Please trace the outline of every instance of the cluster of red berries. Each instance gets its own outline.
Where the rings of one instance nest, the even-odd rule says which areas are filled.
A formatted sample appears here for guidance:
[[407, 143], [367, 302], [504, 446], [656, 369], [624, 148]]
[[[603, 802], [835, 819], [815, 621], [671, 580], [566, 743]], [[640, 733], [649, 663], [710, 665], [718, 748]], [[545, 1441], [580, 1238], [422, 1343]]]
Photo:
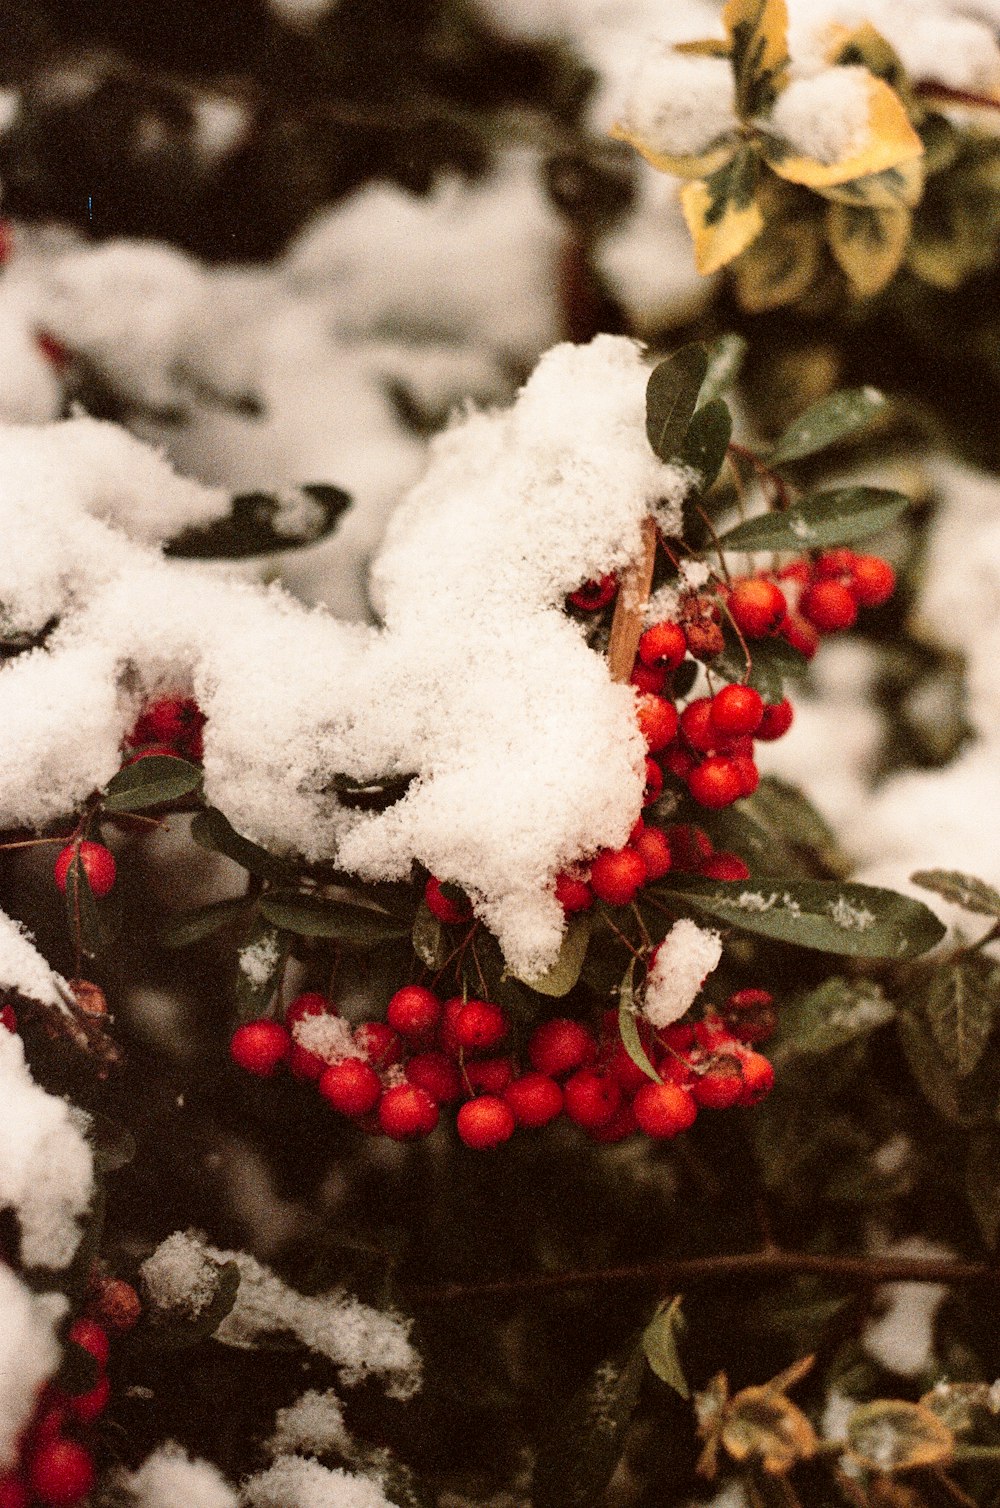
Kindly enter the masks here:
[[20, 1440], [16, 1468], [0, 1475], [0, 1508], [71, 1508], [92, 1493], [96, 1478], [93, 1454], [81, 1438], [103, 1413], [110, 1399], [110, 1385], [106, 1370], [110, 1349], [109, 1330], [123, 1333], [135, 1324], [141, 1313], [140, 1301], [133, 1286], [119, 1279], [99, 1278], [91, 1285], [88, 1301], [89, 1315], [76, 1319], [69, 1328], [66, 1340], [89, 1353], [98, 1368], [98, 1380], [88, 1392], [72, 1395], [62, 1392], [54, 1382], [43, 1386], [32, 1417]]
[[126, 746], [137, 751], [125, 761], [131, 763], [150, 755], [181, 757], [198, 763], [203, 758], [203, 730], [206, 720], [204, 714], [192, 698], [168, 697], [155, 700], [147, 705], [125, 740]]
[[294, 1026], [306, 1016], [336, 1016], [335, 1006], [324, 996], [307, 992], [289, 1003], [284, 1024], [265, 1018], [238, 1027], [231, 1040], [231, 1055], [242, 1068], [267, 1078], [285, 1063], [296, 1077], [316, 1082], [320, 1094], [334, 1109], [369, 1130], [400, 1140], [422, 1138], [436, 1129], [441, 1105], [461, 1102], [456, 1118], [457, 1134], [468, 1147], [484, 1150], [507, 1142], [517, 1128], [540, 1128], [563, 1114], [603, 1143], [621, 1140], [639, 1129], [654, 1138], [672, 1137], [692, 1124], [700, 1107], [722, 1108], [758, 1102], [774, 1084], [771, 1064], [751, 1046], [774, 1031], [773, 997], [763, 990], [744, 990], [732, 995], [721, 1010], [698, 1022], [657, 1031], [641, 1022], [641, 1040], [662, 1081], [656, 1084], [630, 1057], [619, 1034], [617, 1012], [606, 1012], [599, 1035], [571, 1018], [554, 1018], [537, 1027], [528, 1041], [526, 1068], [509, 1052], [496, 1052], [510, 1032], [505, 1011], [490, 1002], [459, 997], [444, 1000], [420, 985], [399, 989], [389, 1002], [386, 1022], [365, 1022], [352, 1032], [353, 1046], [363, 1054], [327, 1060], [295, 1040]]

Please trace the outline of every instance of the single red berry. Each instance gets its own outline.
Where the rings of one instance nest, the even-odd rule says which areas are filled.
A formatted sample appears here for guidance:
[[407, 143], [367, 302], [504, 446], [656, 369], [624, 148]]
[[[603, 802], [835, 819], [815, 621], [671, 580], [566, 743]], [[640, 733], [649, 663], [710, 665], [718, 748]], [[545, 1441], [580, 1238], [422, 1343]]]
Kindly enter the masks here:
[[362, 1116], [374, 1109], [379, 1102], [382, 1092], [382, 1086], [378, 1075], [370, 1063], [357, 1058], [348, 1058], [326, 1066], [318, 1084], [319, 1092], [336, 1111], [348, 1116]]
[[89, 1299], [89, 1306], [100, 1321], [108, 1328], [118, 1333], [124, 1333], [132, 1329], [142, 1315], [142, 1305], [134, 1286], [123, 1279], [100, 1277], [93, 1283]]
[[557, 1017], [544, 1022], [535, 1029], [528, 1043], [528, 1055], [533, 1068], [543, 1075], [557, 1077], [593, 1063], [597, 1054], [597, 1046], [591, 1033], [580, 1023], [570, 1018]]
[[547, 1124], [559, 1115], [563, 1106], [563, 1090], [554, 1078], [539, 1072], [528, 1072], [513, 1080], [503, 1092], [503, 1098], [509, 1106], [518, 1125], [529, 1128], [538, 1128]]
[[672, 855], [670, 845], [665, 833], [659, 828], [651, 826], [646, 828], [632, 844], [646, 866], [647, 880], [651, 882], [663, 877], [672, 868]]
[[456, 1119], [456, 1129], [461, 1140], [470, 1148], [484, 1150], [497, 1146], [509, 1140], [515, 1129], [516, 1123], [514, 1112], [505, 1101], [493, 1094], [484, 1094], [463, 1104], [459, 1110]]
[[156, 700], [146, 706], [143, 711], [127, 741], [132, 744], [158, 742], [178, 746], [190, 746], [200, 733], [206, 721], [204, 714], [192, 698], [174, 697], [164, 697]]
[[674, 703], [663, 697], [641, 692], [636, 699], [636, 712], [639, 728], [644, 738], [649, 752], [654, 754], [665, 749], [676, 736], [678, 728], [678, 714]]
[[285, 1023], [289, 1030], [306, 1017], [311, 1017], [338, 1014], [336, 1008], [326, 995], [313, 991], [301, 992], [289, 1002], [285, 1010]]
[[761, 722], [755, 736], [760, 740], [770, 742], [782, 737], [791, 726], [794, 714], [792, 706], [787, 698], [778, 703], [765, 705]]
[[454, 1034], [459, 1047], [466, 1052], [487, 1051], [501, 1041], [507, 1033], [508, 1025], [504, 1012], [492, 1003], [470, 999], [457, 1014], [454, 1025]]
[[638, 648], [639, 658], [646, 667], [663, 670], [669, 673], [677, 669], [685, 658], [687, 646], [685, 634], [680, 625], [672, 622], [662, 622], [652, 626], [641, 635]]
[[312, 1052], [293, 1039], [288, 1065], [293, 1077], [302, 1082], [316, 1082], [321, 1078], [328, 1065], [327, 1060]]
[[501, 1096], [514, 1077], [514, 1064], [512, 1058], [505, 1056], [497, 1056], [490, 1058], [467, 1062], [464, 1066], [464, 1074], [473, 1092]]
[[712, 719], [712, 697], [698, 697], [686, 706], [680, 718], [680, 730], [684, 738], [691, 748], [700, 753], [707, 753], [714, 750], [720, 738], [720, 732], [716, 727]]
[[638, 692], [657, 694], [661, 694], [666, 685], [668, 677], [666, 670], [653, 669], [637, 661], [634, 665], [630, 677], [630, 683]]
[[28, 1508], [30, 1501], [29, 1490], [26, 1483], [20, 1475], [10, 1475], [0, 1475], [0, 1508]]
[[728, 597], [728, 609], [735, 623], [744, 636], [751, 639], [766, 637], [777, 630], [787, 612], [787, 600], [778, 586], [766, 578], [759, 577], [746, 579], [736, 583]]
[[406, 1063], [405, 1070], [408, 1080], [423, 1090], [438, 1104], [448, 1103], [462, 1098], [464, 1086], [457, 1067], [443, 1052], [429, 1051], [415, 1054]]
[[668, 1083], [657, 1084], [650, 1081], [638, 1090], [632, 1102], [632, 1106], [638, 1126], [647, 1136], [657, 1139], [669, 1139], [690, 1128], [697, 1116], [697, 1105], [690, 1091], [678, 1084]]
[[752, 795], [757, 789], [760, 779], [760, 772], [753, 758], [747, 755], [731, 756], [731, 761], [737, 772], [740, 784], [740, 798]]
[[69, 1508], [78, 1503], [92, 1491], [96, 1476], [92, 1457], [84, 1447], [72, 1440], [57, 1438], [41, 1447], [33, 1456], [29, 1465], [29, 1483], [34, 1496], [47, 1508]]
[[567, 915], [589, 909], [593, 902], [593, 893], [588, 883], [580, 878], [564, 872], [557, 875], [555, 882], [555, 896]]
[[743, 783], [735, 762], [727, 757], [715, 755], [707, 758], [691, 772], [688, 781], [688, 788], [692, 797], [700, 804], [710, 809], [719, 809], [731, 804], [741, 796]]
[[735, 1045], [723, 1021], [718, 1015], [712, 1014], [693, 1024], [696, 1045], [708, 1054], [729, 1049]]
[[656, 1035], [665, 1047], [671, 1049], [675, 1052], [683, 1052], [689, 1049], [696, 1041], [693, 1023], [675, 1023], [668, 1027], [659, 1029]]
[[779, 579], [791, 581], [800, 585], [807, 585], [813, 578], [813, 569], [811, 561], [805, 556], [792, 561], [781, 567], [777, 573]]
[[55, 881], [60, 891], [66, 893], [69, 869], [75, 857], [79, 854], [79, 861], [93, 894], [98, 897], [106, 896], [114, 886], [116, 875], [116, 864], [113, 854], [102, 844], [84, 840], [77, 843], [71, 843], [62, 850], [55, 861], [54, 870]]
[[469, 920], [472, 914], [471, 906], [467, 903], [461, 904], [445, 894], [440, 881], [432, 876], [426, 881], [425, 892], [425, 902], [434, 917], [444, 923], [456, 925]]
[[729, 1029], [739, 1041], [752, 1044], [772, 1036], [777, 1026], [777, 1014], [772, 993], [762, 989], [748, 988], [736, 992], [729, 997], [723, 1008], [724, 1018]]
[[595, 1129], [608, 1123], [618, 1110], [622, 1100], [622, 1091], [616, 1078], [593, 1068], [581, 1068], [571, 1075], [564, 1086], [564, 1109], [568, 1118], [585, 1129]]
[[704, 863], [699, 872], [703, 877], [718, 881], [733, 882], [749, 879], [750, 870], [742, 858], [735, 854], [723, 852], [718, 852]]
[[466, 1002], [460, 995], [444, 1001], [442, 1008], [442, 1014], [438, 1034], [438, 1040], [444, 1051], [453, 1057], [457, 1057], [461, 1049], [456, 1034], [456, 1025], [459, 1014], [464, 1008]]
[[92, 1423], [103, 1413], [110, 1399], [110, 1381], [104, 1374], [90, 1391], [68, 1398], [67, 1411], [74, 1419], [81, 1423]]
[[107, 1333], [103, 1326], [92, 1318], [82, 1317], [73, 1321], [67, 1333], [67, 1339], [73, 1344], [88, 1352], [97, 1364], [99, 1368], [103, 1370], [109, 1358], [110, 1346]]
[[691, 1092], [697, 1104], [701, 1107], [716, 1109], [727, 1109], [741, 1101], [744, 1088], [741, 1066], [736, 1058], [721, 1056], [702, 1073], [696, 1076], [691, 1087]]
[[666, 828], [666, 836], [670, 846], [673, 867], [681, 872], [693, 872], [698, 870], [714, 851], [711, 839], [701, 828], [690, 824], [676, 824]]
[[230, 1055], [237, 1064], [246, 1071], [260, 1077], [271, 1077], [279, 1065], [290, 1057], [292, 1042], [290, 1034], [284, 1026], [268, 1018], [259, 1018], [238, 1027], [230, 1039]]
[[28, 1432], [28, 1442], [29, 1454], [59, 1437], [65, 1428], [67, 1415], [65, 1398], [53, 1385], [48, 1384], [43, 1390], [36, 1412]]
[[711, 700], [710, 707], [711, 721], [717, 733], [728, 735], [751, 735], [756, 732], [762, 719], [764, 707], [763, 699], [753, 687], [747, 685], [731, 684], [720, 689]]
[[665, 1083], [690, 1089], [695, 1077], [695, 1070], [688, 1056], [671, 1053], [667, 1053], [655, 1064], [661, 1080]]
[[635, 1133], [638, 1128], [632, 1102], [626, 1097], [610, 1120], [600, 1126], [587, 1128], [589, 1137], [595, 1142], [603, 1145], [619, 1143]]
[[849, 578], [852, 573], [856, 558], [854, 552], [846, 547], [837, 547], [820, 553], [812, 568], [813, 575], [817, 579]]
[[16, 1014], [13, 1005], [6, 1003], [0, 1010], [0, 1026], [13, 1034], [17, 1034], [18, 1026]]
[[619, 906], [630, 904], [639, 888], [644, 884], [647, 878], [646, 866], [640, 855], [635, 851], [626, 847], [618, 850], [604, 850], [594, 859], [591, 869], [590, 882], [592, 890], [597, 897], [608, 904]]
[[748, 1106], [755, 1105], [765, 1098], [773, 1087], [775, 1078], [773, 1066], [769, 1060], [761, 1054], [753, 1051], [745, 1051], [741, 1056], [743, 1088], [739, 1103]]
[[687, 747], [675, 742], [668, 747], [663, 756], [663, 763], [670, 774], [682, 781], [686, 781], [692, 770], [696, 766], [697, 758]]
[[895, 572], [888, 562], [878, 556], [860, 555], [855, 558], [850, 577], [850, 586], [858, 603], [863, 607], [872, 608], [883, 605], [893, 594], [896, 584]]
[[569, 603], [577, 609], [587, 612], [596, 611], [608, 605], [616, 595], [618, 584], [616, 575], [609, 574], [597, 579], [589, 580], [568, 596]]
[[813, 584], [804, 592], [800, 601], [800, 610], [805, 620], [821, 632], [828, 633], [844, 630], [853, 626], [857, 617], [858, 603], [850, 588], [837, 580], [823, 580]]
[[387, 1006], [387, 1019], [390, 1026], [405, 1037], [415, 1040], [425, 1039], [433, 1035], [440, 1021], [442, 1009], [440, 1000], [428, 989], [415, 985], [408, 985], [395, 992]]
[[643, 806], [652, 805], [658, 799], [662, 792], [664, 780], [663, 771], [653, 758], [647, 757], [645, 763], [646, 778], [643, 795]]
[[439, 1117], [438, 1104], [422, 1089], [410, 1083], [393, 1087], [385, 1091], [380, 1102], [378, 1112], [379, 1125], [386, 1135], [395, 1140], [405, 1140], [419, 1138], [429, 1135], [436, 1127]]
[[354, 1032], [354, 1041], [368, 1062], [376, 1069], [383, 1070], [400, 1061], [403, 1055], [403, 1043], [398, 1033], [386, 1023], [375, 1021], [368, 1021], [360, 1024]]

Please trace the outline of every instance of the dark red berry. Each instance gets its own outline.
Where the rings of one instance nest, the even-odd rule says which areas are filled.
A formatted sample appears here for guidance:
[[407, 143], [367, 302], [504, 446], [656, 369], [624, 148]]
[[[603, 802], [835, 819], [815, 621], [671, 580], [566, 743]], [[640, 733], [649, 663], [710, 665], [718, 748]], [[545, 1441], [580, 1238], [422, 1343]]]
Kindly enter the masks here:
[[348, 1058], [326, 1066], [318, 1084], [319, 1092], [335, 1110], [345, 1115], [355, 1117], [367, 1114], [378, 1105], [382, 1092], [382, 1085], [378, 1075], [370, 1063], [358, 1058]]
[[379, 1126], [393, 1140], [405, 1140], [419, 1138], [429, 1135], [436, 1127], [439, 1116], [438, 1105], [424, 1090], [415, 1085], [407, 1084], [393, 1087], [385, 1091], [379, 1104], [378, 1113]]
[[692, 824], [676, 824], [666, 828], [666, 834], [670, 847], [674, 869], [683, 872], [693, 872], [699, 870], [701, 866], [713, 853], [713, 844], [707, 833]]
[[482, 1150], [494, 1147], [508, 1140], [515, 1130], [516, 1121], [514, 1113], [506, 1101], [492, 1094], [484, 1094], [463, 1104], [459, 1110], [456, 1119], [456, 1129], [461, 1140], [471, 1148]]
[[403, 1036], [413, 1040], [420, 1040], [433, 1035], [440, 1021], [442, 1009], [441, 1001], [428, 989], [415, 985], [402, 986], [392, 997], [387, 1006], [387, 1018], [389, 1025]]
[[718, 881], [731, 882], [742, 881], [749, 878], [750, 870], [742, 858], [734, 854], [719, 851], [704, 863], [699, 872], [703, 877]]
[[110, 1382], [107, 1376], [103, 1375], [98, 1380], [94, 1387], [85, 1393], [76, 1395], [68, 1399], [67, 1411], [76, 1421], [87, 1424], [96, 1420], [104, 1411], [110, 1399]]
[[580, 588], [569, 594], [568, 599], [570, 604], [580, 610], [588, 612], [596, 611], [608, 605], [615, 597], [618, 585], [617, 578], [613, 573], [597, 579], [585, 582]]
[[618, 850], [603, 850], [594, 860], [591, 868], [590, 883], [594, 894], [601, 900], [612, 905], [621, 906], [630, 904], [639, 888], [645, 883], [647, 876], [646, 864], [638, 853], [628, 847]]
[[733, 766], [736, 770], [740, 785], [740, 798], [752, 795], [757, 789], [760, 779], [760, 772], [753, 758], [747, 755], [731, 756]]
[[643, 806], [652, 805], [658, 799], [662, 792], [664, 780], [663, 773], [659, 765], [651, 757], [647, 757], [645, 763], [646, 778], [643, 795]]
[[103, 1326], [92, 1318], [82, 1317], [73, 1321], [66, 1335], [69, 1341], [87, 1351], [102, 1370], [106, 1365], [111, 1351], [107, 1333]]
[[66, 891], [70, 866], [77, 855], [91, 890], [95, 896], [102, 897], [108, 894], [114, 885], [116, 876], [116, 864], [113, 854], [102, 844], [84, 840], [77, 843], [71, 843], [62, 850], [55, 861], [54, 874], [57, 886], [62, 893]]
[[7, 1475], [0, 1475], [0, 1508], [28, 1508], [30, 1501], [29, 1490], [25, 1481], [21, 1476], [13, 1474]]
[[816, 579], [850, 578], [857, 558], [852, 550], [846, 547], [838, 547], [822, 552], [814, 563], [812, 570]]
[[234, 1061], [246, 1071], [260, 1077], [271, 1077], [279, 1065], [289, 1058], [292, 1046], [291, 1036], [283, 1025], [268, 1018], [259, 1018], [238, 1027], [230, 1039], [230, 1054]]
[[0, 1026], [13, 1034], [17, 1034], [18, 1026], [16, 1014], [13, 1005], [7, 1002], [0, 1010]]
[[288, 1065], [293, 1077], [304, 1082], [314, 1082], [319, 1080], [328, 1065], [327, 1060], [312, 1052], [293, 1039]]
[[501, 1096], [514, 1077], [514, 1065], [511, 1058], [503, 1056], [467, 1062], [464, 1066], [464, 1073], [472, 1092]]
[[89, 1300], [89, 1306], [100, 1321], [108, 1328], [118, 1333], [123, 1333], [133, 1328], [141, 1316], [142, 1308], [138, 1294], [133, 1286], [123, 1279], [100, 1277], [92, 1285]]
[[634, 666], [630, 678], [630, 684], [639, 692], [655, 694], [660, 694], [664, 690], [668, 678], [665, 670], [652, 669], [637, 661]]
[[458, 903], [445, 894], [439, 880], [431, 876], [425, 884], [425, 902], [434, 917], [444, 923], [457, 925], [468, 920], [472, 914], [471, 905]]
[[447, 1103], [460, 1099], [463, 1092], [463, 1083], [456, 1065], [442, 1052], [432, 1051], [413, 1055], [407, 1062], [405, 1070], [408, 1080], [422, 1089], [439, 1104]]
[[543, 1075], [557, 1077], [594, 1062], [598, 1048], [591, 1033], [580, 1023], [570, 1018], [556, 1017], [539, 1025], [532, 1034], [528, 1046], [528, 1055], [533, 1068]]
[[403, 1055], [403, 1043], [398, 1033], [386, 1023], [375, 1021], [368, 1021], [360, 1024], [354, 1032], [354, 1041], [367, 1060], [376, 1069], [383, 1070], [399, 1062]]
[[632, 1106], [638, 1126], [647, 1136], [657, 1139], [669, 1139], [690, 1128], [697, 1116], [697, 1106], [690, 1091], [678, 1084], [666, 1083], [657, 1084], [650, 1081], [639, 1089], [633, 1099]]
[[772, 994], [764, 989], [747, 988], [736, 992], [729, 997], [723, 1008], [724, 1021], [735, 1038], [742, 1042], [751, 1044], [768, 1039], [777, 1028], [777, 1015]]
[[530, 1128], [536, 1128], [546, 1125], [559, 1115], [563, 1106], [563, 1091], [555, 1079], [541, 1072], [528, 1072], [512, 1081], [503, 1092], [503, 1098], [510, 1107], [519, 1126]]

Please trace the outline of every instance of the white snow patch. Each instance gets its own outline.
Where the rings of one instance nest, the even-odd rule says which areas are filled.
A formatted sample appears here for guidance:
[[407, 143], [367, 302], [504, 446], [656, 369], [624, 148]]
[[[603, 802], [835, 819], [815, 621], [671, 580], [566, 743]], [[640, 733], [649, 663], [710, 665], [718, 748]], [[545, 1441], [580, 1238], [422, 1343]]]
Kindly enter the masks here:
[[703, 928], [687, 918], [678, 920], [656, 950], [648, 975], [643, 1013], [656, 1027], [666, 1027], [683, 1016], [695, 999], [707, 976], [717, 967], [722, 955], [722, 942], [718, 933]]

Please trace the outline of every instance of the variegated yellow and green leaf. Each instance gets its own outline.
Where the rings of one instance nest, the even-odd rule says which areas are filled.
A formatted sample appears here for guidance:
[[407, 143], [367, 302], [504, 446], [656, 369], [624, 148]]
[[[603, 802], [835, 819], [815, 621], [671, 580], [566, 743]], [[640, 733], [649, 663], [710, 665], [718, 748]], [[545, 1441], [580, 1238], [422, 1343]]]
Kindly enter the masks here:
[[880, 292], [889, 282], [903, 261], [909, 240], [911, 227], [911, 214], [907, 208], [878, 208], [834, 203], [828, 207], [826, 223], [827, 237], [832, 255], [858, 293], [867, 297]]
[[715, 272], [741, 254], [759, 235], [764, 225], [764, 218], [755, 197], [759, 173], [759, 160], [750, 148], [744, 146], [728, 165], [706, 179], [686, 184], [681, 192], [682, 209], [693, 241], [698, 270], [705, 275]]
[[722, 169], [731, 161], [739, 146], [739, 142], [734, 136], [724, 135], [710, 145], [705, 152], [695, 155], [673, 155], [658, 151], [646, 142], [639, 134], [623, 123], [618, 122], [612, 127], [609, 134], [614, 139], [623, 141], [632, 146], [657, 170], [685, 179], [704, 179]]
[[808, 291], [818, 273], [822, 251], [822, 237], [814, 221], [786, 221], [775, 223], [767, 222], [763, 232], [742, 254], [733, 266], [736, 294], [742, 307], [753, 314], [793, 303]]
[[[868, 135], [865, 145], [837, 161], [826, 163], [798, 153], [787, 143], [775, 135], [762, 135], [762, 150], [773, 171], [781, 177], [830, 197], [848, 196], [849, 202], [873, 203], [886, 202], [872, 195], [888, 194], [890, 203], [911, 203], [916, 201], [907, 197], [923, 179], [902, 171], [922, 157], [923, 144], [898, 96], [885, 82], [872, 76], [868, 82]], [[900, 174], [898, 185], [895, 180], [885, 185], [870, 182], [861, 190], [852, 187], [863, 181], [879, 179], [894, 170]]]
[[788, 14], [786, 0], [729, 0], [723, 10], [723, 20], [729, 39], [737, 92], [737, 110], [743, 120], [767, 113], [783, 86], [789, 60], [787, 45]]

